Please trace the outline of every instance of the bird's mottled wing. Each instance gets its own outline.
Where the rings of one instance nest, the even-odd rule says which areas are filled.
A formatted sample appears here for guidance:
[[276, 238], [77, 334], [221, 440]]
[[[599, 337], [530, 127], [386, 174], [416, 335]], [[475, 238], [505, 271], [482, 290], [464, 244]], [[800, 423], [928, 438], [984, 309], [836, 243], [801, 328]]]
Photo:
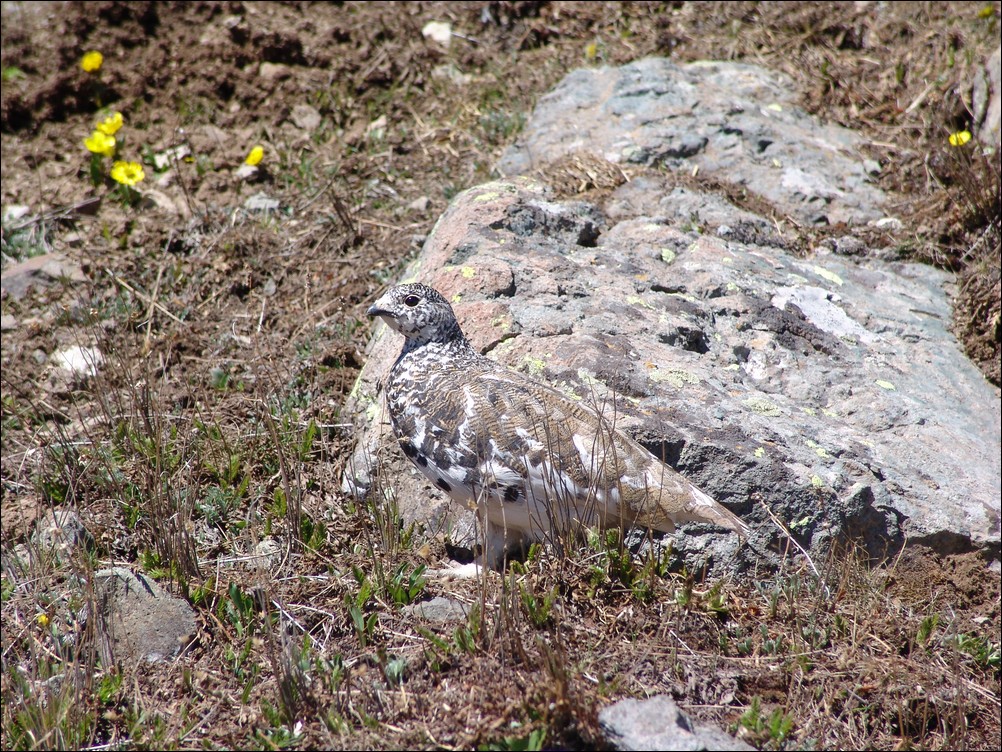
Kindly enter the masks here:
[[615, 430], [613, 422], [549, 387], [533, 381], [516, 372], [500, 369], [480, 375], [473, 387], [474, 401], [496, 441], [495, 461], [519, 470], [525, 475], [524, 499], [521, 495], [511, 501], [531, 503], [552, 517], [568, 516], [586, 523], [616, 524], [624, 519], [623, 501], [630, 503], [633, 489], [623, 486], [621, 479], [640, 472], [642, 467], [630, 447]]
[[[528, 477], [532, 480], [537, 465], [551, 475], [547, 487], [576, 495], [575, 504], [579, 515], [608, 524], [637, 524], [668, 532], [680, 523], [692, 521], [713, 522], [743, 534], [748, 532], [743, 522], [616, 427], [616, 406], [611, 400], [594, 408], [510, 370], [482, 375], [477, 381], [478, 402], [493, 409], [497, 427], [493, 435], [504, 437], [504, 449], [517, 460], [523, 457]], [[553, 472], [559, 470], [559, 486], [554, 483]]]

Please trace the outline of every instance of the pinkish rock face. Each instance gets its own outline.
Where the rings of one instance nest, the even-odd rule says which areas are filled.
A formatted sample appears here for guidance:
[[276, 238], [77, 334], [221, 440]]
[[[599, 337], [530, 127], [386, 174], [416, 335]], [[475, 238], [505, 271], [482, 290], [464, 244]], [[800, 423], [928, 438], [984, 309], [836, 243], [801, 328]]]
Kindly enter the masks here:
[[[1002, 442], [999, 394], [964, 356], [950, 331], [949, 275], [925, 266], [908, 266], [837, 252], [860, 244], [853, 236], [805, 256], [768, 217], [731, 205], [723, 195], [648, 169], [604, 196], [599, 205], [556, 200], [541, 182], [522, 177], [481, 185], [455, 197], [406, 275], [442, 290], [474, 345], [497, 361], [547, 382], [573, 398], [616, 404], [618, 425], [718, 500], [766, 527], [770, 513], [793, 527], [804, 543], [820, 551], [841, 535], [859, 538], [875, 558], [891, 554], [909, 537], [944, 552], [960, 544], [998, 557]], [[375, 465], [407, 518], [427, 522], [430, 529], [469, 528], [428, 484], [414, 474], [388, 438], [379, 384], [399, 351], [400, 342], [379, 328], [349, 408], [359, 417], [358, 449], [344, 485], [361, 493], [370, 488]], [[815, 208], [867, 218], [880, 203], [857, 183], [851, 133], [832, 136], [846, 160], [825, 158], [824, 147], [802, 135], [788, 154], [823, 166], [825, 180], [839, 189]], [[748, 566], [697, 529], [673, 540], [686, 562]], [[793, 178], [765, 158], [742, 162], [750, 186], [771, 180], [779, 192]], [[588, 98], [606, 96], [590, 79], [572, 94], [563, 90], [582, 78], [573, 74], [541, 107], [570, 96], [588, 111]], [[572, 141], [530, 126], [523, 143], [559, 150]], [[619, 116], [602, 125], [628, 143], [637, 122]], [[780, 107], [765, 116], [796, 124], [804, 115]], [[705, 74], [718, 85], [727, 67], [716, 63]], [[577, 128], [596, 133], [593, 121], [576, 114]], [[644, 148], [658, 149], [657, 132], [648, 131]], [[627, 74], [606, 72], [616, 88]], [[745, 65], [730, 73], [755, 79]], [[797, 180], [810, 182], [810, 170], [802, 166]], [[629, 76], [644, 75], [645, 66], [636, 63]], [[557, 116], [536, 114], [537, 124]]]

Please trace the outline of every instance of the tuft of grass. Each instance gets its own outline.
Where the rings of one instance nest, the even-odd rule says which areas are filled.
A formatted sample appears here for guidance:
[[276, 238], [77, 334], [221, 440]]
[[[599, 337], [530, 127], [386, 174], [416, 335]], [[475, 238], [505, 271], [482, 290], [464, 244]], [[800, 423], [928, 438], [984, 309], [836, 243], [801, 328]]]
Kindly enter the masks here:
[[498, 741], [480, 745], [478, 750], [495, 750], [505, 752], [537, 752], [545, 748], [546, 728], [537, 728], [522, 736], [515, 734], [505, 736]]
[[385, 591], [391, 602], [398, 605], [408, 605], [417, 600], [424, 590], [428, 582], [423, 576], [426, 568], [423, 564], [413, 567], [404, 561], [397, 567], [385, 585]]
[[739, 726], [747, 730], [757, 745], [763, 749], [781, 749], [795, 727], [794, 721], [780, 708], [776, 708], [767, 714], [762, 710], [760, 697], [754, 696], [747, 710], [742, 714], [738, 722]]
[[22, 79], [27, 78], [27, 74], [22, 70], [16, 66], [3, 66], [0, 70], [0, 76], [4, 83], [13, 82]]
[[54, 235], [54, 225], [47, 217], [29, 217], [25, 219], [16, 219], [8, 217], [5, 212], [2, 224], [2, 242], [0, 242], [0, 249], [5, 257], [20, 260], [48, 254], [52, 249], [52, 242]]

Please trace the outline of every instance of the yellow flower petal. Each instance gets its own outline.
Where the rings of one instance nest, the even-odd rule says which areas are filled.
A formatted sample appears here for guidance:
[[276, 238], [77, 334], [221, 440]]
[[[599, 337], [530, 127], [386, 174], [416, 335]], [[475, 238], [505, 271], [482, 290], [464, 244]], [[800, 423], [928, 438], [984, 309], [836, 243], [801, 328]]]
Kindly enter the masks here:
[[144, 180], [145, 174], [141, 165], [135, 162], [116, 161], [113, 165], [110, 174], [112, 179], [121, 184], [131, 187]]
[[245, 160], [245, 164], [252, 166], [258, 165], [262, 160], [264, 155], [264, 151], [263, 147], [259, 145], [255, 145], [251, 150]]
[[90, 73], [98, 71], [101, 67], [103, 63], [103, 54], [97, 51], [90, 51], [85, 54], [81, 60], [81, 66], [84, 71]]
[[95, 130], [84, 142], [85, 146], [90, 152], [104, 156], [113, 156], [116, 145], [116, 139], [112, 136], [105, 133], [99, 130]]
[[123, 115], [119, 112], [114, 112], [103, 120], [96, 124], [95, 128], [99, 131], [109, 136], [113, 136], [123, 125]]
[[949, 136], [949, 143], [955, 147], [963, 146], [971, 140], [972, 134], [966, 130], [953, 133]]
[[43, 628], [48, 626], [50, 621], [48, 616], [44, 613], [36, 615], [36, 622]]

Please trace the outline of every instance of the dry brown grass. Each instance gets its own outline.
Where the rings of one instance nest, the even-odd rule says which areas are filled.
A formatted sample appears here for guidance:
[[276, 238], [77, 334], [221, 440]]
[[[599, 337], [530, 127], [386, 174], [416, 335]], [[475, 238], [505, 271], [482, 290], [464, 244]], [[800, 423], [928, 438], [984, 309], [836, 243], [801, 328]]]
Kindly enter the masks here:
[[[340, 409], [361, 365], [367, 331], [360, 308], [403, 264], [455, 192], [483, 180], [537, 97], [578, 64], [622, 63], [647, 54], [746, 60], [785, 70], [796, 82], [806, 109], [864, 132], [909, 233], [897, 251], [959, 271], [957, 327], [972, 357], [999, 383], [998, 162], [943, 148], [946, 133], [966, 125], [965, 88], [985, 51], [998, 44], [998, 15], [980, 18], [981, 4], [727, 3], [501, 3], [346, 5], [68, 4], [51, 23], [3, 6], [3, 204], [27, 203], [41, 218], [16, 233], [4, 222], [4, 254], [21, 256], [51, 246], [79, 262], [90, 283], [52, 286], [21, 301], [3, 298], [3, 313], [19, 322], [3, 334], [2, 737], [3, 747], [301, 747], [588, 748], [600, 743], [597, 710], [620, 697], [670, 693], [695, 717], [727, 726], [762, 748], [993, 748], [1000, 734], [999, 582], [976, 554], [944, 559], [916, 550], [872, 570], [847, 550], [811, 567], [792, 550], [786, 570], [708, 584], [659, 560], [625, 557], [619, 542], [599, 537], [562, 557], [543, 549], [509, 572], [469, 583], [421, 583], [420, 567], [443, 558], [442, 542], [401, 526], [391, 507], [344, 498], [339, 480], [351, 441]], [[96, 217], [58, 210], [94, 195], [76, 151], [96, 108], [75, 67], [79, 52], [96, 46], [107, 51], [107, 83], [128, 115], [131, 143], [164, 148], [213, 121], [232, 138], [175, 165], [179, 213], [126, 209], [105, 198]], [[94, 570], [114, 562], [142, 569], [191, 602], [199, 622], [198, 640], [186, 656], [170, 664], [106, 666], [100, 661], [90, 586]], [[31, 541], [37, 518], [57, 508], [76, 509], [95, 541], [56, 556]], [[98, 344], [107, 358], [98, 378], [64, 381], [37, 360], [69, 344]], [[470, 606], [467, 620], [437, 626], [404, 612], [405, 601], [444, 594]], [[262, 183], [247, 186], [228, 176], [253, 140], [269, 145]], [[426, 20], [448, 20], [471, 40], [439, 51], [420, 40]], [[322, 114], [324, 126], [307, 138], [286, 123], [293, 106], [306, 100]], [[600, 189], [618, 177], [566, 165], [567, 193]], [[247, 557], [267, 535], [282, 543], [283, 562], [262, 570]], [[253, 215], [238, 207], [259, 188], [282, 200], [282, 211]], [[435, 77], [435, 67], [450, 62], [475, 78], [464, 88]], [[258, 76], [261, 59], [293, 69], [282, 86]], [[388, 117], [382, 140], [365, 134], [380, 114]], [[406, 208], [419, 195], [429, 198], [428, 211]], [[950, 163], [970, 155], [974, 170]], [[486, 7], [498, 23], [480, 25]]]

